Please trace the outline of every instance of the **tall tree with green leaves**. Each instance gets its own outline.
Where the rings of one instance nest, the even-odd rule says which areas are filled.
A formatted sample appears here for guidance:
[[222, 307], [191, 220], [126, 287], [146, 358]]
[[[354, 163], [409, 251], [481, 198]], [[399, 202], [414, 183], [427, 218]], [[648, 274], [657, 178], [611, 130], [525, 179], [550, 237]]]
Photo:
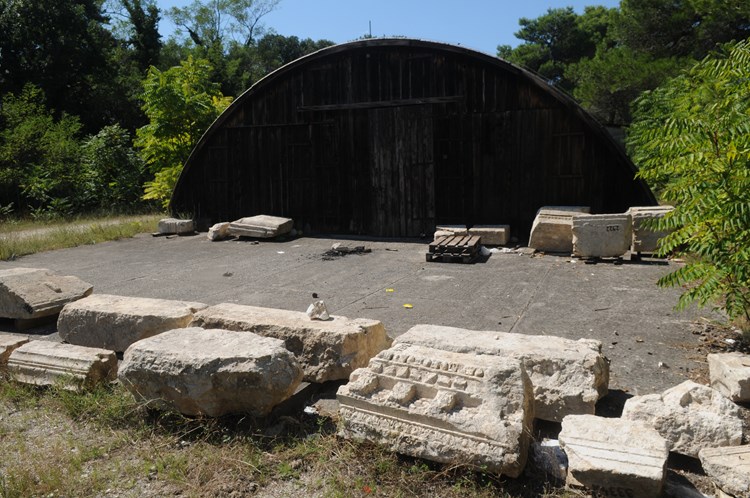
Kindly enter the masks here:
[[694, 255], [698, 258], [662, 278], [658, 284], [665, 286], [688, 286], [679, 301], [680, 308], [695, 300], [702, 305], [717, 300], [731, 318], [742, 316], [750, 322], [750, 97], [750, 40], [746, 40], [707, 57], [686, 72], [641, 97], [636, 103], [633, 123], [628, 135], [628, 144], [634, 160], [640, 168], [639, 175], [651, 185], [660, 189], [662, 198], [675, 206], [675, 210], [659, 222], [658, 228], [674, 230], [671, 234], [660, 240], [660, 255], [673, 253]]

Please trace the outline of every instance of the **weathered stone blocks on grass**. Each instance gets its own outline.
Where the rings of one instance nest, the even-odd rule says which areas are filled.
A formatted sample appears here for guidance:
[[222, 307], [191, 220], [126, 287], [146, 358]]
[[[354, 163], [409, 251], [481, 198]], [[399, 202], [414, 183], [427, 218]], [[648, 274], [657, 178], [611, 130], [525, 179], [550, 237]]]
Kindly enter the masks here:
[[735, 402], [746, 402], [750, 401], [750, 355], [743, 354], [738, 352], [732, 352], [728, 353], [707, 354], [711, 387], [715, 389]]
[[242, 218], [230, 223], [229, 228], [229, 234], [235, 236], [241, 236], [257, 238], [271, 238], [288, 233], [293, 229], [293, 220], [288, 218], [264, 215], [255, 216]]
[[571, 415], [563, 418], [559, 441], [568, 458], [567, 484], [571, 486], [583, 486], [603, 496], [618, 496], [639, 498], [660, 497], [665, 480], [665, 469], [669, 451], [667, 442], [657, 431], [643, 423], [634, 421], [600, 417], [592, 415]]
[[698, 453], [704, 471], [713, 481], [718, 488], [729, 496], [738, 497], [745, 497], [750, 496], [750, 445], [730, 447], [705, 448]]
[[91, 348], [48, 341], [37, 340], [29, 342], [20, 346], [11, 353], [8, 362], [8, 372], [12, 379], [23, 383], [35, 385], [58, 385], [69, 390], [78, 390], [92, 387], [98, 383], [116, 380], [117, 372], [117, 359], [114, 352], [98, 348]]
[[367, 319], [351, 319], [340, 316], [332, 316], [326, 321], [310, 319], [306, 313], [293, 311], [222, 303], [197, 312], [190, 326], [252, 332], [263, 336], [272, 337], [283, 340], [287, 349], [294, 353], [302, 365], [305, 373], [304, 380], [310, 382], [322, 382], [347, 379], [355, 369], [366, 366], [369, 360], [379, 352], [390, 346], [392, 342], [381, 322]]
[[0, 318], [27, 320], [49, 316], [57, 314], [68, 303], [82, 298], [91, 294], [94, 289], [91, 285], [73, 276], [61, 276], [47, 269], [27, 268], [18, 268], [0, 270]]
[[30, 341], [29, 337], [25, 335], [6, 333], [0, 332], [0, 376], [7, 374], [7, 366], [10, 355], [13, 351], [22, 345], [27, 343]]
[[134, 342], [169, 330], [187, 327], [196, 311], [207, 308], [203, 303], [97, 294], [67, 305], [60, 314], [57, 325], [60, 338], [72, 344], [109, 349], [122, 353]]
[[584, 206], [545, 206], [538, 211], [532, 225], [528, 246], [539, 251], [565, 253], [569, 254], [573, 251], [572, 221], [574, 216], [583, 213], [588, 213], [590, 209]]
[[598, 214], [596, 215], [580, 215], [573, 218], [572, 225], [573, 247], [573, 255], [581, 258], [602, 257], [620, 257], [630, 249], [632, 230], [630, 214]]
[[195, 230], [195, 225], [193, 219], [187, 219], [165, 218], [158, 221], [158, 233], [165, 235], [174, 234], [192, 234]]
[[285, 349], [282, 341], [250, 333], [211, 329], [189, 328], [169, 331], [134, 343], [125, 353], [119, 371], [119, 380], [139, 399], [161, 409], [175, 409], [186, 415], [204, 415], [215, 417], [232, 413], [245, 413], [255, 416], [265, 416], [277, 405], [292, 395], [302, 379], [302, 370], [292, 353]]
[[533, 406], [531, 384], [519, 360], [511, 357], [465, 354], [408, 344], [397, 344], [371, 359], [369, 366], [354, 372], [349, 383], [338, 389], [343, 436], [358, 440], [369, 440], [400, 453], [443, 463], [473, 464], [485, 467], [488, 471], [515, 477], [521, 473], [526, 461], [533, 417]]
[[664, 215], [674, 209], [672, 206], [646, 206], [642, 207], [632, 207], [625, 213], [631, 215], [632, 223], [632, 240], [631, 251], [635, 253], [656, 253], [658, 246], [658, 241], [669, 233], [669, 231], [655, 230], [647, 225], [657, 219], [664, 217]]
[[668, 442], [671, 451], [697, 458], [700, 449], [723, 446], [736, 446], [741, 444], [743, 434], [739, 408], [721, 393], [709, 387], [690, 381], [686, 381], [661, 393], [634, 397], [626, 401], [622, 415], [624, 419], [641, 421], [657, 430]]
[[429, 325], [417, 325], [397, 338], [394, 342], [419, 345], [453, 352], [477, 355], [489, 355], [517, 358], [521, 360], [531, 380], [534, 391], [535, 417], [559, 423], [568, 414], [594, 414], [596, 401], [608, 392], [609, 366], [601, 351], [601, 343], [595, 340], [581, 339], [576, 341], [553, 336], [538, 336], [488, 331], [476, 331], [457, 328]]

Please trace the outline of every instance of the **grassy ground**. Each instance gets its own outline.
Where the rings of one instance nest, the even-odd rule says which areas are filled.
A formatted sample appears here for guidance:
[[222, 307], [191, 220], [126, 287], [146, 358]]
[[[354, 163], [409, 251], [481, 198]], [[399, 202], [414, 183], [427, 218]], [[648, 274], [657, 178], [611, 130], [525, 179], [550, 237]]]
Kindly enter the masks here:
[[44, 251], [97, 243], [131, 237], [139, 233], [156, 231], [157, 222], [164, 215], [154, 214], [148, 215], [108, 217], [81, 219], [70, 221], [7, 221], [0, 224], [0, 260], [11, 260], [22, 256]]

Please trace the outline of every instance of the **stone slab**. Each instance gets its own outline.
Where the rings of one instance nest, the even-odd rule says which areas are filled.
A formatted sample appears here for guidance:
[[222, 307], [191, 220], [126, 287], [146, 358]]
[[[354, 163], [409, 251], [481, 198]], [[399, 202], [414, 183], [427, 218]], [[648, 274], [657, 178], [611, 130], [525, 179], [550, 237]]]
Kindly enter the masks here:
[[658, 240], [667, 235], [670, 231], [660, 230], [654, 230], [646, 226], [650, 221], [661, 218], [667, 213], [675, 209], [671, 206], [639, 206], [637, 207], [632, 207], [625, 213], [631, 215], [632, 223], [632, 238], [631, 251], [635, 253], [647, 253], [652, 254], [656, 252], [658, 247]]
[[494, 246], [499, 246], [508, 244], [510, 237], [510, 225], [476, 225], [468, 230], [469, 235], [481, 236], [481, 242], [483, 245]]
[[68, 303], [82, 298], [91, 294], [94, 289], [91, 285], [73, 276], [61, 276], [47, 269], [18, 267], [4, 270], [0, 270], [0, 318], [27, 320], [56, 315]]
[[10, 355], [13, 351], [22, 345], [27, 343], [31, 340], [28, 336], [19, 334], [5, 333], [0, 332], [0, 375], [7, 373], [7, 366]]
[[596, 215], [580, 215], [575, 217], [572, 222], [573, 248], [573, 256], [585, 258], [608, 257], [620, 257], [630, 249], [632, 232], [631, 218], [629, 214], [598, 214]]
[[122, 353], [134, 342], [169, 330], [187, 327], [196, 311], [207, 308], [203, 303], [95, 294], [86, 298], [67, 305], [60, 314], [57, 325], [58, 332], [63, 340], [76, 345], [109, 349]]
[[582, 206], [545, 206], [538, 210], [531, 229], [528, 246], [539, 251], [570, 254], [573, 249], [572, 224], [573, 217], [590, 211], [590, 207]]
[[724, 446], [737, 446], [741, 444], [743, 431], [739, 408], [721, 393], [709, 387], [690, 381], [686, 381], [661, 393], [633, 397], [626, 401], [623, 410], [622, 419], [642, 421], [655, 429], [669, 442], [670, 451], [697, 458], [700, 449]]
[[[461, 235], [468, 235], [468, 228], [464, 225], [437, 225], [434, 238], [437, 238], [438, 236]], [[440, 233], [440, 235], [437, 234]]]
[[117, 373], [117, 360], [115, 352], [97, 348], [91, 348], [48, 341], [32, 341], [20, 346], [11, 353], [8, 362], [8, 372], [12, 379], [18, 382], [35, 385], [56, 385], [69, 390], [79, 390], [83, 388], [90, 388], [99, 383], [112, 381], [116, 379]]
[[581, 339], [576, 341], [552, 336], [536, 336], [504, 332], [478, 331], [431, 325], [417, 325], [395, 339], [396, 343], [414, 344], [459, 353], [483, 355], [508, 356], [522, 360], [534, 388], [535, 417], [559, 423], [568, 414], [594, 414], [596, 402], [608, 392], [609, 370], [607, 361], [601, 353], [601, 343], [595, 340]]
[[195, 232], [195, 225], [192, 219], [165, 218], [158, 221], [158, 233], [166, 235], [173, 234], [189, 234]]
[[222, 222], [214, 224], [210, 227], [207, 234], [207, 238], [212, 241], [218, 241], [223, 240], [230, 237], [229, 228], [231, 223], [227, 222]]
[[707, 448], [700, 451], [699, 456], [703, 469], [719, 489], [730, 496], [739, 497], [750, 497], [750, 445], [742, 445], [744, 446], [729, 447]]
[[284, 348], [282, 341], [250, 333], [212, 329], [188, 328], [169, 331], [134, 343], [125, 353], [119, 371], [119, 379], [138, 399], [160, 409], [175, 409], [186, 415], [204, 415], [214, 417], [232, 413], [245, 413], [255, 416], [267, 416], [273, 408], [292, 396], [302, 379], [302, 370], [292, 354]]
[[443, 463], [472, 464], [485, 468], [490, 472], [517, 477], [525, 466], [533, 419], [532, 385], [518, 359], [488, 355], [465, 354], [402, 343], [378, 354], [367, 367], [354, 372], [349, 383], [339, 388], [337, 395], [339, 401], [343, 435], [352, 439], [370, 441], [400, 453]]
[[600, 417], [592, 415], [571, 415], [563, 418], [559, 441], [568, 458], [567, 484], [575, 487], [582, 486], [595, 492], [599, 496], [630, 497], [639, 498], [660, 497], [664, 485], [666, 464], [669, 453], [667, 441], [654, 429], [640, 422]]
[[293, 227], [293, 219], [266, 215], [258, 215], [256, 216], [242, 218], [230, 223], [229, 230], [229, 234], [235, 236], [241, 236], [257, 238], [271, 238], [289, 233]]
[[744, 354], [737, 352], [724, 353], [708, 354], [707, 357], [711, 387], [736, 402], [746, 402], [750, 401], [750, 355]]
[[366, 366], [369, 360], [379, 352], [389, 347], [392, 342], [381, 322], [367, 319], [351, 319], [340, 316], [331, 316], [329, 320], [312, 320], [303, 312], [222, 303], [197, 312], [190, 326], [252, 332], [264, 336], [283, 340], [287, 349], [294, 353], [304, 370], [304, 380], [310, 382], [324, 382], [334, 380], [346, 380], [355, 369]]

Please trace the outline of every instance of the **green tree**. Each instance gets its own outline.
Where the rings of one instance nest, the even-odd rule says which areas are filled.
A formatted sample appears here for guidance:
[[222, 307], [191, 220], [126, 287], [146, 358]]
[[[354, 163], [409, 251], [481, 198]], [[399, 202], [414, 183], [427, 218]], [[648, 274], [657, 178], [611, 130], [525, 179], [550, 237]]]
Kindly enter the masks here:
[[200, 137], [221, 112], [230, 104], [232, 98], [223, 96], [217, 83], [212, 82], [210, 78], [212, 68], [208, 61], [190, 57], [179, 65], [163, 72], [151, 66], [143, 83], [143, 109], [150, 122], [137, 130], [135, 145], [141, 149], [142, 156], [154, 179], [146, 183], [144, 199], [160, 201], [166, 207], [179, 174], [192, 149]]
[[145, 73], [149, 67], [158, 65], [160, 51], [162, 46], [161, 37], [158, 31], [158, 26], [160, 18], [160, 13], [158, 8], [152, 0], [120, 0], [127, 14], [129, 28], [127, 42], [132, 48], [134, 52], [134, 58], [140, 70]]
[[634, 159], [640, 168], [639, 175], [653, 186], [660, 188], [663, 199], [675, 205], [675, 210], [659, 223], [659, 228], [673, 229], [672, 233], [660, 241], [660, 253], [664, 255], [674, 252], [696, 255], [698, 259], [659, 280], [660, 285], [685, 285], [689, 288], [680, 296], [679, 307], [695, 301], [702, 305], [717, 299], [731, 318], [743, 316], [750, 321], [750, 98], [750, 40], [746, 40], [706, 58], [684, 73], [638, 99], [635, 106], [634, 121], [628, 136], [628, 144]]

